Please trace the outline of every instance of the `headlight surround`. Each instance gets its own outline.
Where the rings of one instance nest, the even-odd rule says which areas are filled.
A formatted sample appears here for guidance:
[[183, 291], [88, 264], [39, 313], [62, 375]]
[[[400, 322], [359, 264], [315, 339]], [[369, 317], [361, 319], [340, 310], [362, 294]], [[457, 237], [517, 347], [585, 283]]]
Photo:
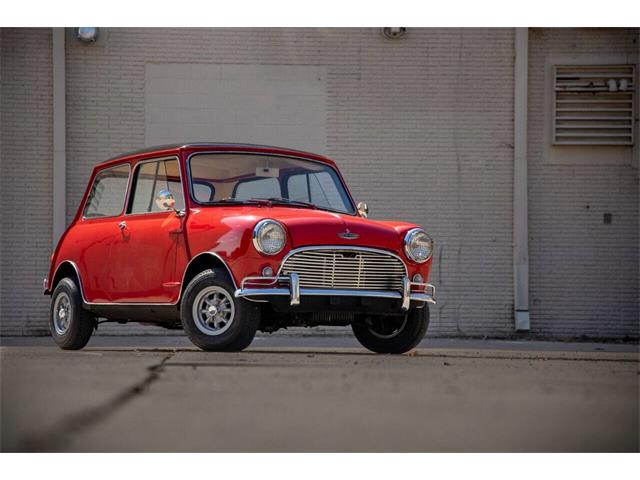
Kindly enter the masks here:
[[283, 226], [277, 221], [270, 219], [265, 219], [257, 223], [253, 231], [253, 243], [257, 251], [266, 255], [274, 255], [280, 252], [284, 248], [286, 241], [286, 234]]
[[415, 228], [406, 233], [404, 240], [404, 249], [408, 258], [417, 263], [424, 263], [431, 258], [433, 251], [433, 241], [429, 235], [423, 230], [419, 228]]

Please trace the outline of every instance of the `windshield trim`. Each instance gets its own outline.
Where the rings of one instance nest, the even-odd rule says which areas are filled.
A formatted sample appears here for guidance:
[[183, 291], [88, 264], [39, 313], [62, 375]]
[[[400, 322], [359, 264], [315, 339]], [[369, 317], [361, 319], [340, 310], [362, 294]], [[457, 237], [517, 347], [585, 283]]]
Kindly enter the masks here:
[[[331, 165], [321, 161], [307, 158], [300, 156], [261, 152], [233, 151], [221, 151], [204, 151], [194, 152], [189, 155], [186, 160], [186, 169], [188, 184], [188, 191], [190, 200], [197, 205], [203, 207], [224, 207], [225, 203], [211, 202], [199, 202], [195, 197], [193, 190], [193, 185], [191, 173], [191, 160], [194, 156], [201, 155], [239, 154], [248, 155], [264, 156], [288, 158], [310, 162], [320, 164], [333, 170], [336, 174], [341, 186], [344, 190], [349, 201], [349, 206], [353, 210], [344, 212], [320, 206], [316, 206], [318, 210], [328, 211], [330, 212], [353, 216], [357, 216], [357, 210], [353, 199], [350, 192], [345, 183], [339, 170]], [[234, 204], [226, 204], [228, 206]]]

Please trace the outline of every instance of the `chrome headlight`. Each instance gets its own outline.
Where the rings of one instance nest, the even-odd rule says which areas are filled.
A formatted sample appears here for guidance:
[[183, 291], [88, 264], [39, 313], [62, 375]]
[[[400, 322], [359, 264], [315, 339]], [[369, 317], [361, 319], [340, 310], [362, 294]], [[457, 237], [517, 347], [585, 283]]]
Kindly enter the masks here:
[[257, 251], [266, 255], [274, 255], [278, 253], [283, 249], [286, 242], [286, 235], [283, 226], [277, 221], [269, 219], [265, 219], [257, 223], [253, 231], [253, 243]]
[[416, 228], [407, 232], [404, 241], [404, 249], [408, 258], [418, 263], [424, 263], [432, 256], [433, 250], [433, 241], [429, 235], [420, 228]]

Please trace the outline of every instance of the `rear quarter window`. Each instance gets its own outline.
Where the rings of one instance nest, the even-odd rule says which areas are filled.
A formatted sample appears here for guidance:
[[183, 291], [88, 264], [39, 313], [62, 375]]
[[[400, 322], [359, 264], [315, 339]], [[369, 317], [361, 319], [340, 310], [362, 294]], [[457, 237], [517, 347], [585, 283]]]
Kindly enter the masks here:
[[130, 171], [130, 164], [124, 164], [102, 170], [96, 174], [83, 211], [83, 218], [92, 218], [111, 217], [120, 215], [123, 212]]

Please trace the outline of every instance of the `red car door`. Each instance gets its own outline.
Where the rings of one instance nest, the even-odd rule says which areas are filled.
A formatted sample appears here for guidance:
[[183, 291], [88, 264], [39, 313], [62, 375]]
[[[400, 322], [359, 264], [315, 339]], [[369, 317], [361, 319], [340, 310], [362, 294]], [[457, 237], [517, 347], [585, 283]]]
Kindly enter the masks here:
[[126, 194], [131, 166], [127, 163], [104, 169], [96, 173], [93, 183], [83, 210], [82, 218], [77, 223], [66, 240], [66, 244], [72, 244], [77, 252], [76, 258], [79, 271], [82, 281], [83, 293], [87, 301], [93, 303], [109, 303], [112, 299], [110, 285], [111, 264], [110, 259], [110, 253], [120, 236], [118, 224], [123, 214]]
[[132, 186], [126, 213], [119, 224], [119, 237], [112, 249], [110, 282], [109, 288], [112, 293], [112, 301], [120, 303], [175, 303], [179, 296], [182, 269], [176, 269], [177, 262], [181, 265], [185, 264], [186, 248], [183, 230], [184, 217], [179, 217], [175, 210], [184, 211], [184, 198], [180, 176], [178, 160], [173, 158], [139, 162], [135, 167], [133, 177]]

